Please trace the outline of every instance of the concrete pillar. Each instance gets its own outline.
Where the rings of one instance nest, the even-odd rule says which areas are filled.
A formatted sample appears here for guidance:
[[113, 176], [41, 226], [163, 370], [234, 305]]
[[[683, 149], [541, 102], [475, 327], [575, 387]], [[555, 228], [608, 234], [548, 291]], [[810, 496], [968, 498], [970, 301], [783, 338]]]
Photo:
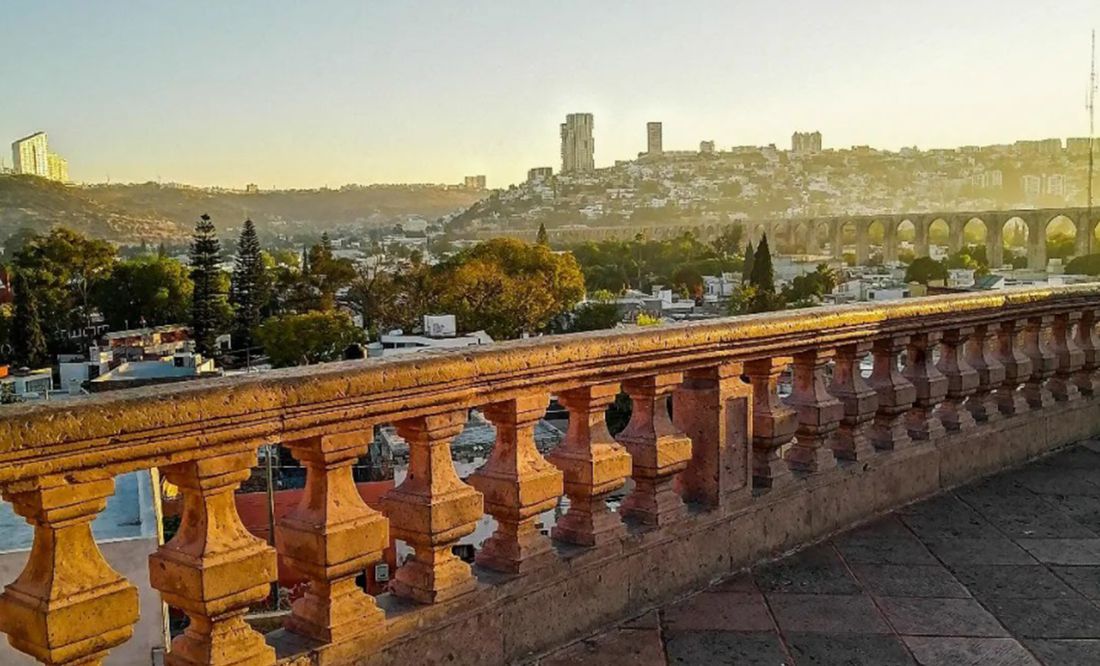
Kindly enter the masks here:
[[1086, 255], [1090, 253], [1090, 246], [1091, 230], [1088, 221], [1087, 214], [1082, 213], [1074, 222], [1076, 227], [1075, 243], [1074, 250], [1074, 256], [1078, 257]]
[[831, 244], [831, 254], [833, 258], [838, 260], [843, 258], [842, 221], [835, 219], [830, 222]]
[[883, 221], [884, 229], [883, 252], [883, 259], [884, 263], [891, 263], [898, 261], [898, 236], [897, 232], [900, 221], [896, 219], [888, 219]]
[[1028, 268], [1036, 270], [1045, 270], [1047, 266], [1046, 247], [1046, 233], [1045, 226], [1038, 218], [1033, 216], [1027, 221], [1029, 237], [1028, 238]]
[[927, 219], [918, 219], [913, 221], [915, 228], [915, 255], [917, 258], [929, 256], [929, 231], [930, 221]]
[[957, 253], [962, 250], [964, 242], [963, 228], [966, 222], [961, 218], [956, 217], [948, 220], [949, 232], [949, 252], [952, 254]]
[[856, 228], [856, 261], [857, 265], [867, 265], [869, 261], [870, 248], [869, 239], [869, 222], [857, 222], [855, 226]]
[[987, 224], [987, 234], [986, 241], [987, 255], [991, 268], [998, 268], [1004, 264], [1003, 231], [1004, 220], [996, 220]]

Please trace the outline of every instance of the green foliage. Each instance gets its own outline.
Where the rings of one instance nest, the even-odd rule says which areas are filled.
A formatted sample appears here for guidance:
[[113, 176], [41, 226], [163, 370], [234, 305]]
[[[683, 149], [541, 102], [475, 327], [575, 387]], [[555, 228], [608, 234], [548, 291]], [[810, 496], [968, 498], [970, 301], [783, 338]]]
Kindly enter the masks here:
[[1100, 254], [1090, 254], [1072, 259], [1065, 267], [1065, 272], [1069, 274], [1091, 275], [1092, 276], [1100, 275]]
[[513, 239], [497, 238], [477, 245], [434, 267], [431, 272], [433, 305], [436, 311], [454, 314], [460, 328], [467, 331], [483, 329], [496, 339], [519, 338], [523, 333], [534, 334], [547, 331], [555, 318], [571, 309], [585, 294], [584, 276], [572, 254], [554, 254], [547, 246], [531, 245]]
[[191, 308], [193, 285], [187, 268], [178, 261], [157, 255], [121, 261], [114, 266], [109, 276], [99, 284], [93, 295], [95, 304], [109, 325], [114, 329], [132, 328], [143, 325], [153, 326], [186, 321]]
[[751, 241], [746, 243], [742, 268], [742, 283], [747, 284], [751, 283], [751, 275], [754, 269], [755, 251], [752, 245]]
[[356, 277], [355, 265], [349, 259], [338, 259], [334, 257], [331, 242], [326, 232], [322, 236], [321, 242], [312, 246], [304, 253], [303, 268], [301, 272], [302, 284], [298, 286], [299, 294], [296, 305], [297, 311], [316, 310], [332, 310], [335, 306], [335, 293], [350, 284]]
[[759, 291], [775, 293], [774, 276], [774, 272], [772, 264], [771, 255], [766, 235], [764, 235], [758, 245], [754, 254], [754, 259], [752, 269], [750, 276], [750, 283], [756, 287]]
[[8, 364], [11, 360], [11, 349], [13, 321], [13, 310], [11, 304], [0, 304], [0, 364]]
[[591, 300], [582, 304], [576, 308], [568, 327], [568, 332], [578, 332], [609, 329], [614, 327], [621, 322], [622, 318], [616, 303]]
[[346, 313], [334, 311], [282, 315], [267, 319], [256, 329], [256, 338], [268, 355], [273, 366], [280, 367], [318, 363], [341, 359], [345, 351], [351, 344], [365, 342], [364, 332], [354, 324]]
[[1052, 259], [1056, 258], [1065, 259], [1073, 256], [1075, 249], [1075, 239], [1073, 235], [1057, 234], [1047, 238], [1046, 243], [1046, 252], [1048, 259]]
[[932, 281], [947, 280], [947, 269], [943, 263], [932, 259], [929, 257], [921, 257], [914, 260], [907, 268], [905, 276], [905, 281], [919, 283], [927, 286]]
[[537, 234], [536, 240], [536, 244], [542, 246], [549, 246], [548, 232], [547, 231], [544, 223], [540, 223]]
[[795, 277], [790, 286], [785, 288], [782, 295], [783, 301], [797, 307], [804, 307], [817, 303], [827, 294], [831, 293], [837, 284], [838, 277], [835, 271], [826, 264], [822, 263], [817, 266], [813, 272]]
[[648, 240], [640, 236], [631, 241], [605, 241], [597, 243], [590, 242], [571, 247], [571, 251], [583, 271], [585, 283], [590, 290], [604, 289], [619, 294], [628, 287], [648, 292], [655, 284], [670, 286], [690, 295], [701, 285], [701, 275], [737, 271], [741, 263], [737, 256], [720, 256], [713, 244], [702, 243], [688, 232], [677, 238], [661, 241]]
[[246, 220], [238, 241], [237, 252], [230, 287], [229, 298], [234, 309], [233, 332], [232, 338], [234, 346], [241, 349], [251, 348], [254, 344], [254, 331], [259, 324], [270, 299], [270, 280], [254, 224], [251, 220]]
[[69, 335], [69, 331], [86, 327], [90, 323], [92, 311], [91, 295], [98, 285], [108, 274], [116, 256], [114, 248], [104, 241], [90, 239], [77, 232], [60, 227], [51, 230], [49, 234], [23, 237], [23, 247], [14, 256], [13, 267], [19, 271], [34, 295], [37, 310], [51, 352], [72, 351], [77, 349]]
[[986, 275], [990, 272], [986, 252], [985, 246], [972, 245], [964, 248], [958, 252], [951, 255], [943, 262], [946, 269], [969, 269], [974, 270], [976, 276]]
[[219, 266], [221, 250], [213, 222], [208, 215], [203, 214], [196, 224], [190, 250], [191, 277], [193, 284], [193, 293], [191, 315], [192, 338], [199, 353], [209, 356], [215, 352], [216, 337], [225, 325], [228, 308], [224, 283]]
[[11, 335], [13, 350], [13, 360], [17, 365], [36, 368], [46, 365], [49, 360], [46, 339], [42, 331], [41, 320], [38, 308], [38, 295], [35, 289], [20, 270], [16, 270], [13, 276], [14, 310]]
[[718, 257], [726, 259], [738, 256], [741, 239], [743, 235], [743, 227], [739, 224], [726, 222], [722, 228], [717, 238], [711, 241], [711, 246]]

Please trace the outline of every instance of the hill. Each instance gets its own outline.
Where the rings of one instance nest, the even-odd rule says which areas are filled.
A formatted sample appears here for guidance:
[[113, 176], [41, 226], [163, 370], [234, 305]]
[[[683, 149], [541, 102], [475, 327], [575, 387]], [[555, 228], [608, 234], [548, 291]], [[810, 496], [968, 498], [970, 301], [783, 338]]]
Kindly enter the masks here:
[[406, 216], [418, 215], [431, 219], [466, 208], [483, 197], [484, 193], [437, 185], [395, 185], [347, 186], [338, 190], [291, 190], [250, 193], [160, 184], [69, 186], [29, 176], [0, 175], [0, 240], [25, 227], [39, 232], [62, 224], [91, 236], [128, 244], [180, 241], [188, 236], [195, 219], [202, 213], [210, 214], [222, 229], [234, 228], [246, 217], [251, 217], [263, 234], [295, 235], [345, 227], [383, 226]]

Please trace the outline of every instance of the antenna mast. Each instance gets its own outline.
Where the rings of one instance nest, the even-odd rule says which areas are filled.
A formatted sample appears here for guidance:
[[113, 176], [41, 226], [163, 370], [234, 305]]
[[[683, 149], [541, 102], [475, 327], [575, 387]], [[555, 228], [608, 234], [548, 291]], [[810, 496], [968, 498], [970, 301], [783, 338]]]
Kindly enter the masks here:
[[1091, 60], [1090, 77], [1087, 98], [1087, 110], [1089, 114], [1088, 168], [1087, 200], [1088, 218], [1091, 224], [1092, 220], [1095, 147], [1095, 100], [1097, 92], [1096, 51], [1095, 28], [1091, 34]]

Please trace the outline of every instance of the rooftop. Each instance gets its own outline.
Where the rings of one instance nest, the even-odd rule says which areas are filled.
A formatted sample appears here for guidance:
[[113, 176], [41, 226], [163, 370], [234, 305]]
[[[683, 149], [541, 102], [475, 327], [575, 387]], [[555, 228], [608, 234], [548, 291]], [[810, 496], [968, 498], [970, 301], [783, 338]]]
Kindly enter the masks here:
[[1089, 440], [1009, 472], [906, 507], [795, 554], [716, 583], [704, 591], [636, 617], [611, 630], [573, 644], [539, 661], [540, 666], [595, 664], [746, 664], [777, 665], [832, 664], [883, 666], [918, 664], [994, 664], [998, 666], [1068, 666], [1100, 663], [1100, 441]]

